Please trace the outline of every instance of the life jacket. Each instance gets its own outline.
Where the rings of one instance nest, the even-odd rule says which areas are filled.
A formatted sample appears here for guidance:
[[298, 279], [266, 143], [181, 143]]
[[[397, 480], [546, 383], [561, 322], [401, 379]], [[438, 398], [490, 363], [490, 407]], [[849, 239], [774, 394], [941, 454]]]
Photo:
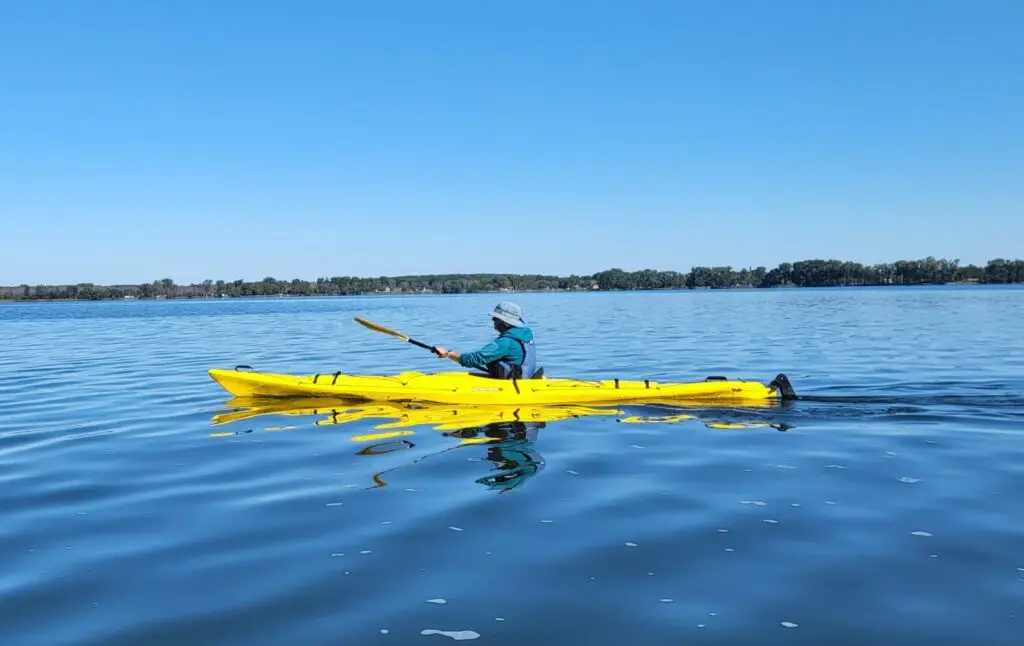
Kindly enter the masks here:
[[487, 365], [488, 375], [494, 378], [505, 379], [531, 379], [536, 372], [536, 351], [534, 341], [524, 342], [513, 337], [507, 337], [517, 342], [523, 348], [523, 360], [521, 365], [515, 365], [503, 360], [499, 360]]

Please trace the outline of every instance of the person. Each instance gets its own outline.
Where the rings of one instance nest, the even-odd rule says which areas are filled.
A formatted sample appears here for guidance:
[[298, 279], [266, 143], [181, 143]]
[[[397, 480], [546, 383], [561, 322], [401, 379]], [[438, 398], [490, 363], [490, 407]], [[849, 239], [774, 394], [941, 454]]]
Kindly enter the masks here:
[[499, 334], [497, 338], [475, 351], [460, 353], [437, 347], [438, 357], [449, 359], [464, 367], [486, 371], [489, 376], [496, 378], [531, 379], [539, 373], [536, 367], [536, 355], [533, 331], [524, 323], [521, 309], [517, 304], [509, 302], [500, 302], [491, 313], [492, 323]]

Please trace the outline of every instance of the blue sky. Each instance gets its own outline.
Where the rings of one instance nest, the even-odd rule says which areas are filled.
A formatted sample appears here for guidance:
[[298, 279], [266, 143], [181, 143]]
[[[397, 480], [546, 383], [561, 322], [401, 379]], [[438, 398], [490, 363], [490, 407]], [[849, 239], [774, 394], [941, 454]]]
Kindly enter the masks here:
[[860, 1], [831, 0], [610, 2], [381, 1], [57, 2], [11, 0], [0, 5], [0, 175], [0, 284], [219, 280], [449, 272], [588, 273], [612, 267], [687, 270], [695, 264], [773, 265], [783, 261], [825, 256], [872, 262], [937, 255], [974, 263], [1024, 252], [1024, 2]]

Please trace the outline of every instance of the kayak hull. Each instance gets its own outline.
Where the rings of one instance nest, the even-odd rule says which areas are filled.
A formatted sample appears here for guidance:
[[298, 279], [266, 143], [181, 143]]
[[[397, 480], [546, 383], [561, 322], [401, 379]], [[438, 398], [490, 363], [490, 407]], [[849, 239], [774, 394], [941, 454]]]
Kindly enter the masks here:
[[467, 372], [444, 372], [436, 373], [406, 372], [393, 375], [352, 375], [340, 373], [320, 373], [312, 375], [294, 375], [214, 368], [209, 370], [209, 376], [225, 390], [236, 397], [329, 397], [362, 401], [400, 402], [417, 401], [450, 404], [492, 405], [583, 404], [650, 401], [761, 402], [782, 399], [792, 390], [783, 374], [768, 383], [710, 377], [702, 381], [678, 383], [662, 383], [651, 380], [631, 380], [609, 379], [591, 381], [560, 378], [517, 380], [496, 379]]

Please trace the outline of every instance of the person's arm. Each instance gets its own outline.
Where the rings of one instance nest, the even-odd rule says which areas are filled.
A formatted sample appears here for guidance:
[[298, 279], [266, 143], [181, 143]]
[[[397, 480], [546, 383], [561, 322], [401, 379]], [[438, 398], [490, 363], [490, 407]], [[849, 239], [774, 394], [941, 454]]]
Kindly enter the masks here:
[[506, 350], [501, 342], [505, 339], [500, 339], [490, 342], [477, 350], [465, 353], [452, 352], [438, 346], [441, 358], [447, 358], [466, 368], [484, 369], [488, 364], [505, 356]]

